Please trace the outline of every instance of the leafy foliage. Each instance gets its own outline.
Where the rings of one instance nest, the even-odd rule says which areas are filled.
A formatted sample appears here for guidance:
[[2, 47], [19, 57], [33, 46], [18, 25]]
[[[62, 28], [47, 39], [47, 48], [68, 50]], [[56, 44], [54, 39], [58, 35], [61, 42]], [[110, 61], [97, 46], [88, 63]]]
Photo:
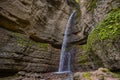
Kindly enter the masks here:
[[75, 0], [76, 3], [79, 3], [79, 0]]
[[89, 11], [93, 11], [95, 6], [96, 6], [97, 0], [92, 0], [88, 1], [89, 3], [87, 7], [88, 12]]
[[120, 30], [120, 10], [118, 9], [114, 9], [114, 10], [109, 13], [111, 14], [107, 14], [109, 15], [100, 23], [96, 29], [98, 32], [99, 30], [98, 35], [101, 40], [108, 38], [113, 38], [119, 34]]

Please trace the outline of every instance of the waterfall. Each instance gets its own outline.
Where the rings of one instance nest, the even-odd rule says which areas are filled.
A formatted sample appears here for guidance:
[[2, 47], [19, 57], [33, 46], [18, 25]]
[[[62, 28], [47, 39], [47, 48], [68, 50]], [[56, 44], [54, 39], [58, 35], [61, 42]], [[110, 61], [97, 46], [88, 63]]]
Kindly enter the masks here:
[[60, 73], [63, 72], [72, 72], [70, 70], [71, 56], [71, 52], [69, 51], [70, 52], [65, 51], [67, 50], [68, 42], [69, 39], [68, 38], [69, 30], [70, 26], [73, 26], [71, 25], [74, 18], [75, 12], [77, 11], [73, 11], [68, 20], [65, 31], [64, 35], [63, 44], [62, 42], [62, 47], [60, 55], [60, 60], [58, 73], [59, 71]]

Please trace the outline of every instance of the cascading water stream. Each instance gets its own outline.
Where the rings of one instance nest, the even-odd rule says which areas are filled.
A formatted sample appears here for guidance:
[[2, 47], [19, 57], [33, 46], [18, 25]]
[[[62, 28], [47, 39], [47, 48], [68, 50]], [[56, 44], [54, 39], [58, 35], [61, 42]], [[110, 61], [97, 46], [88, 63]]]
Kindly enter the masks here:
[[[69, 29], [74, 18], [75, 12], [77, 11], [74, 10], [70, 16], [67, 23], [64, 35], [64, 39], [63, 40], [61, 52], [60, 59], [59, 68], [58, 73], [60, 73], [64, 72], [62, 73], [67, 72], [67, 73], [72, 71], [70, 71], [71, 55], [71, 53], [70, 52], [66, 52], [67, 47], [68, 43], [68, 39]], [[65, 58], [67, 58], [66, 60], [67, 62], [66, 63], [68, 64], [65, 64]], [[67, 65], [65, 68], [64, 65]], [[67, 56], [68, 57], [66, 57], [66, 56]]]

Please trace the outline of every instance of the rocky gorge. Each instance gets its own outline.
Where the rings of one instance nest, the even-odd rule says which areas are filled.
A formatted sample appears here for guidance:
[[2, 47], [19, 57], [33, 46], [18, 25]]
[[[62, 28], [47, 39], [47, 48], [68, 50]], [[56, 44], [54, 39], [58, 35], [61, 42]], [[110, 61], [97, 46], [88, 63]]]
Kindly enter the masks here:
[[0, 0], [0, 80], [64, 80], [63, 78], [68, 75], [55, 75], [50, 72], [54, 72], [58, 70], [60, 51], [67, 21], [73, 9], [79, 10], [75, 16], [75, 20], [74, 27], [71, 34], [73, 38], [70, 43], [75, 46], [75, 53], [73, 57], [72, 66], [73, 76], [74, 80], [119, 80], [120, 76], [119, 72], [120, 72], [120, 34], [120, 0], [79, 0], [80, 7], [76, 6], [75, 0]]

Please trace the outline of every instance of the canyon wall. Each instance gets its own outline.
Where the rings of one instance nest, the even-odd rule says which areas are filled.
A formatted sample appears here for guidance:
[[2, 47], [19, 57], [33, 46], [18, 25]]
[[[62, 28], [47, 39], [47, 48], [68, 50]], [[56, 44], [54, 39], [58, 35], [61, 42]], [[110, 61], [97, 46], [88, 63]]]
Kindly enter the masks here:
[[[75, 38], [70, 42], [76, 46], [76, 51], [74, 55], [75, 57], [72, 62], [72, 66], [73, 70], [82, 70], [80, 71], [91, 70], [96, 69], [100, 67], [106, 67], [112, 70], [116, 70], [120, 69], [120, 59], [119, 61], [120, 54], [120, 50], [119, 41], [120, 37], [118, 33], [119, 31], [120, 33], [120, 17], [119, 13], [120, 5], [120, 1], [118, 0], [79, 0], [79, 5], [81, 6], [76, 6], [75, 3], [69, 2], [69, 4], [64, 0], [9, 0], [1, 0], [0, 3], [0, 58], [0, 72], [6, 73], [10, 72], [12, 73], [16, 73], [20, 71], [33, 72], [44, 72], [57, 71], [58, 67], [59, 61], [60, 50], [64, 34], [65, 27], [68, 19], [73, 9], [78, 10], [75, 17], [75, 24], [74, 29], [72, 35]], [[108, 36], [104, 38], [104, 34], [106, 35], [106, 33], [110, 34], [109, 32], [103, 33], [101, 33], [100, 34], [100, 30], [104, 29], [105, 26], [112, 23], [116, 25], [117, 25], [117, 31], [115, 27], [115, 33], [118, 36], [111, 39]], [[103, 28], [97, 31], [94, 31], [98, 25], [102, 22], [104, 23], [105, 17], [108, 22], [104, 25], [104, 28], [103, 25], [99, 26]], [[109, 20], [107, 17], [112, 11], [117, 13], [113, 13], [114, 15], [110, 15], [110, 16], [114, 16]], [[100, 39], [96, 37], [92, 37], [95, 35], [96, 36], [100, 35]], [[114, 29], [114, 25], [111, 26], [113, 27], [109, 27]], [[113, 22], [109, 22], [112, 18]], [[118, 22], [114, 22], [114, 19], [116, 21]], [[101, 40], [101, 36], [102, 34], [102, 38]], [[114, 18], [116, 15], [117, 17]], [[110, 31], [112, 30], [107, 30]], [[94, 34], [93, 36], [91, 35]]]

